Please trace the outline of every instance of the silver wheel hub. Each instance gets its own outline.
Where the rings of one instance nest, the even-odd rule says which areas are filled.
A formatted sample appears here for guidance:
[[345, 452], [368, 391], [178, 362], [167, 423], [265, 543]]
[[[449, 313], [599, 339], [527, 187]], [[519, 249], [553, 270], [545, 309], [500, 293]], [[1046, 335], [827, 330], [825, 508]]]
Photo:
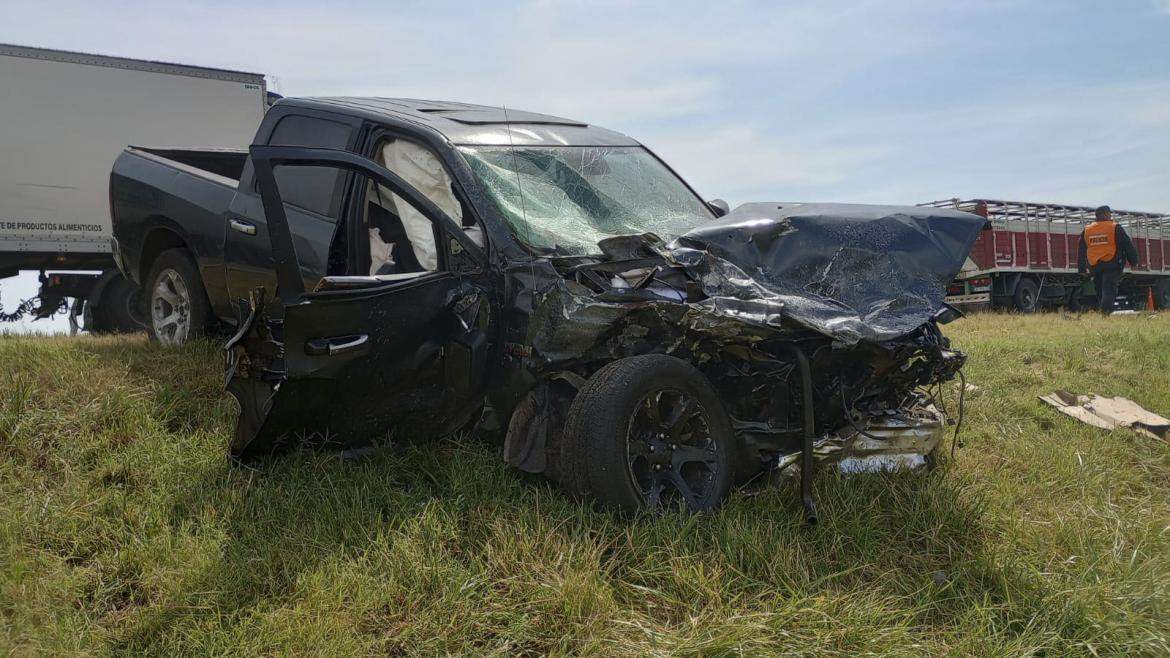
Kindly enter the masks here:
[[191, 324], [190, 295], [187, 287], [181, 276], [175, 270], [167, 268], [161, 272], [151, 293], [151, 321], [154, 332], [160, 343], [167, 345], [179, 345], [186, 341], [190, 334]]

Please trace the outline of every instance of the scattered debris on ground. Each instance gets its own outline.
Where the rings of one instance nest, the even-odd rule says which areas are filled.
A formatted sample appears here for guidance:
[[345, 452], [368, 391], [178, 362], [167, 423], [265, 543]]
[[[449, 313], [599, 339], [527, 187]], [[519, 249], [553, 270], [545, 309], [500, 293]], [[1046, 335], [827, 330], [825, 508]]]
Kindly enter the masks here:
[[1039, 398], [1061, 412], [1085, 423], [1099, 428], [1112, 430], [1120, 427], [1127, 428], [1149, 437], [1166, 440], [1170, 440], [1170, 420], [1149, 411], [1131, 400], [1121, 397], [1105, 397], [1094, 394], [1080, 396], [1060, 389]]
[[974, 396], [979, 395], [982, 391], [982, 387], [974, 384], [963, 382], [955, 382], [955, 388], [963, 391], [966, 396]]

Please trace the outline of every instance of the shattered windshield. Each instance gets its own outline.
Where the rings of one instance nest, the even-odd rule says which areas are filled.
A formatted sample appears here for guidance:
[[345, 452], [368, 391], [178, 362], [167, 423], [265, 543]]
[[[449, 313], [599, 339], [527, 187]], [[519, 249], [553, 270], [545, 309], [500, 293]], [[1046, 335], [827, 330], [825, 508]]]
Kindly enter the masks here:
[[640, 146], [569, 147], [492, 147], [460, 147], [469, 165], [517, 237], [531, 247], [564, 255], [599, 254], [598, 241], [613, 236], [652, 232], [667, 241], [714, 217], [702, 201], [658, 159]]

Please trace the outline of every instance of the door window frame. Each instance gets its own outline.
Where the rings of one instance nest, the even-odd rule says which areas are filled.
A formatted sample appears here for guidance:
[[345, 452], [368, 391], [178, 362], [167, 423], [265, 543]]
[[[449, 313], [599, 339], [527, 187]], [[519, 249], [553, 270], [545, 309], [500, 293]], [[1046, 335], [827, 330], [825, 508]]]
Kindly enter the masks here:
[[[368, 122], [358, 133], [356, 142], [349, 150], [360, 154], [377, 165], [378, 151], [385, 141], [392, 139], [407, 141], [430, 152], [440, 164], [451, 183], [452, 192], [462, 208], [464, 222], [469, 218], [479, 230], [483, 243], [479, 250], [486, 255], [489, 251], [487, 231], [483, 220], [471, 202], [460, 181], [437, 149], [425, 139], [403, 130]], [[347, 271], [352, 275], [357, 262], [368, 267], [369, 253], [369, 235], [362, 223], [368, 185], [361, 182], [360, 177], [351, 174], [346, 182], [344, 198], [340, 216], [348, 231]], [[429, 217], [434, 225], [438, 262], [435, 271], [449, 271], [450, 243], [445, 237], [439, 224]], [[460, 225], [461, 233], [467, 227]]]
[[[270, 142], [272, 135], [282, 120], [292, 116], [333, 122], [346, 125], [351, 130], [344, 149], [348, 151], [356, 151], [365, 136], [361, 121], [348, 115], [302, 107], [291, 107], [273, 116], [281, 108], [277, 107], [269, 111], [269, 117], [261, 128], [262, 133], [256, 135], [256, 144], [271, 146]], [[326, 214], [288, 202], [299, 211], [335, 225], [341, 224], [345, 210], [344, 203], [345, 193], [352, 178], [352, 172], [345, 171], [335, 184], [331, 194], [330, 204]], [[241, 174], [238, 190], [250, 196], [260, 197], [261, 193], [253, 159], [249, 157]]]
[[[250, 152], [267, 225], [276, 272], [279, 297], [285, 306], [321, 296], [369, 295], [376, 289], [406, 285], [435, 276], [448, 276], [453, 274], [448, 267], [449, 240], [455, 240], [482, 271], [487, 265], [486, 251], [472, 241], [459, 224], [436, 206], [424, 195], [397, 175], [366, 156], [343, 150], [294, 146], [252, 145]], [[351, 174], [350, 179], [362, 178], [371, 179], [389, 189], [431, 221], [436, 230], [441, 258], [438, 271], [421, 272], [417, 278], [378, 281], [377, 277], [369, 277], [371, 285], [340, 290], [306, 291], [299, 273], [300, 266], [284, 206], [274, 174], [275, 168], [281, 166], [321, 166], [339, 168]], [[351, 216], [356, 204], [350, 203], [347, 212]], [[464, 209], [469, 205], [461, 199]], [[364, 190], [361, 199], [364, 203]]]

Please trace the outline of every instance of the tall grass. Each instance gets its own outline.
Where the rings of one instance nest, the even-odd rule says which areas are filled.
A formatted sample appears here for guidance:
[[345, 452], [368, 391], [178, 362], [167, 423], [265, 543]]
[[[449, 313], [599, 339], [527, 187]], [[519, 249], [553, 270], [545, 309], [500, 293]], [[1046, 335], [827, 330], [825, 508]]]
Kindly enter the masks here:
[[804, 528], [794, 483], [740, 493], [714, 515], [628, 520], [572, 503], [547, 483], [507, 470], [490, 447], [459, 439], [393, 450], [359, 461], [303, 452], [243, 469], [224, 460], [234, 409], [223, 393], [220, 355], [209, 344], [168, 351], [136, 338], [3, 337], [0, 352], [6, 366], [0, 395], [0, 653], [32, 654], [571, 654], [722, 655], [742, 653], [983, 655], [1164, 654], [1170, 651], [1170, 448], [1124, 431], [1111, 433], [1078, 424], [1040, 403], [1035, 396], [1056, 388], [1128, 396], [1158, 413], [1170, 414], [1170, 322], [1167, 318], [984, 315], [952, 323], [948, 332], [971, 356], [967, 379], [981, 388], [969, 398], [964, 447], [932, 473], [818, 478], [816, 492], [822, 524]]

